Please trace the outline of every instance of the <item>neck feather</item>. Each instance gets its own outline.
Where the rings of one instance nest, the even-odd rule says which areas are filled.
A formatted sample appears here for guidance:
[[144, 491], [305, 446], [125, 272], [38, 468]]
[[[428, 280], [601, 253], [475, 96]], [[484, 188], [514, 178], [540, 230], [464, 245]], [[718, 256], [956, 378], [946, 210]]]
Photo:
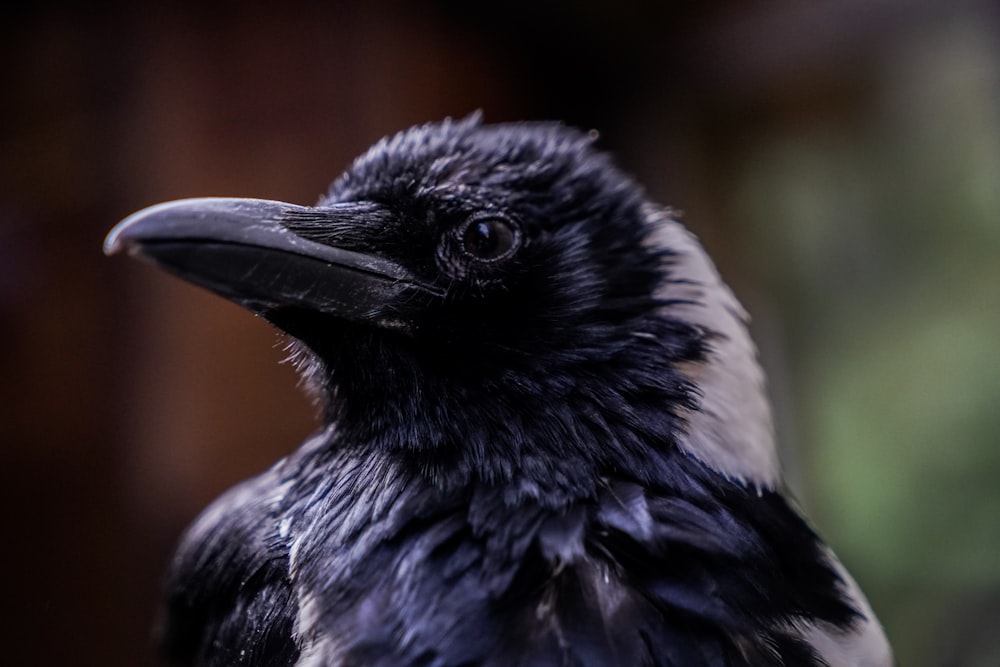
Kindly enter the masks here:
[[761, 487], [772, 488], [777, 484], [779, 473], [771, 410], [766, 393], [764, 373], [759, 363], [757, 350], [748, 332], [749, 317], [732, 292], [722, 281], [714, 265], [694, 235], [678, 222], [670, 218], [669, 211], [649, 208], [647, 212], [657, 228], [650, 242], [669, 251], [671, 258], [668, 281], [662, 286], [659, 294], [671, 316], [693, 324], [707, 332], [705, 359], [682, 363], [677, 366], [697, 388], [701, 399], [696, 407], [682, 412], [688, 426], [679, 443], [682, 448], [725, 476]]

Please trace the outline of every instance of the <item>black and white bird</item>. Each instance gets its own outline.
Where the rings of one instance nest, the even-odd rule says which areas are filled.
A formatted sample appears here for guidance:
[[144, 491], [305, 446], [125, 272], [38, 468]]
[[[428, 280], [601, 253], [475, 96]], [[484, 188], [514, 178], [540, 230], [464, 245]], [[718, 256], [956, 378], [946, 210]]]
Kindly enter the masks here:
[[291, 455], [217, 499], [184, 535], [168, 575], [162, 648], [174, 665], [422, 666], [700, 666], [889, 667], [893, 659], [882, 629], [858, 586], [783, 493], [764, 379], [743, 310], [695, 238], [594, 146], [595, 137], [555, 123], [485, 124], [477, 115], [412, 128], [377, 143], [348, 169], [313, 208], [255, 199], [194, 198], [152, 206], [124, 220], [107, 236], [106, 253], [127, 251], [246, 307], [291, 336], [295, 361], [323, 407], [324, 426]]

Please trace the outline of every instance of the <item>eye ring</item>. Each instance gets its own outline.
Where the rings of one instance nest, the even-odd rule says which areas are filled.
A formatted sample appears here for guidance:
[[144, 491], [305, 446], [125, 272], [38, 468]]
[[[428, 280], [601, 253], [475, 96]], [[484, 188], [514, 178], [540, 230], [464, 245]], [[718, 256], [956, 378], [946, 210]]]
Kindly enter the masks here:
[[476, 261], [490, 263], [500, 261], [510, 256], [519, 248], [521, 241], [520, 228], [507, 217], [492, 212], [472, 216], [459, 230], [459, 240], [463, 252]]

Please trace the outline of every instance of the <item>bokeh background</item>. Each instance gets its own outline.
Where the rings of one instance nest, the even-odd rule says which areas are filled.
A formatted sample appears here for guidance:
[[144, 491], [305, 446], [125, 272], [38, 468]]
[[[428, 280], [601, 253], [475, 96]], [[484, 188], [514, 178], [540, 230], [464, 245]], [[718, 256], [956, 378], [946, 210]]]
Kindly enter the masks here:
[[125, 214], [159, 200], [202, 195], [246, 195], [312, 203], [350, 159], [379, 137], [415, 123], [482, 109], [489, 121], [547, 118], [601, 131], [602, 141], [659, 201], [680, 207], [750, 311], [770, 376], [790, 483], [812, 518], [868, 592], [905, 667], [1000, 666], [1000, 8], [988, 0], [681, 1], [677, 2], [516, 0], [507, 3], [287, 2], [26, 4], [7, 13], [0, 29], [0, 437], [4, 590], [3, 663], [14, 665], [154, 665], [149, 639], [162, 572], [179, 532], [212, 497], [290, 451], [316, 424], [269, 326], [227, 303], [128, 259], [101, 256], [102, 235]]

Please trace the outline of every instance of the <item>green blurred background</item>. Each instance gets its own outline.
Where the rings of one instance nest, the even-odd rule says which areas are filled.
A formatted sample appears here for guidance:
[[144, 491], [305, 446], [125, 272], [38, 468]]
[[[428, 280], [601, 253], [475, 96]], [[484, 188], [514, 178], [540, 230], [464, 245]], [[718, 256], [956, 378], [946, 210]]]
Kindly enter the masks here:
[[262, 469], [295, 446], [316, 424], [270, 328], [237, 308], [139, 264], [100, 255], [101, 237], [118, 219], [151, 202], [198, 195], [261, 196], [311, 204], [349, 160], [379, 137], [409, 125], [482, 108], [489, 121], [550, 117], [602, 132], [602, 141], [659, 201], [681, 209], [749, 310], [771, 380], [787, 475], [802, 504], [869, 594], [904, 667], [1000, 666], [1000, 22], [996, 2], [879, 0], [643, 2], [517, 1], [487, 8], [461, 2], [289, 2], [280, 3], [34, 4], [12, 12], [0, 27], [4, 99], [0, 115], [0, 373], [7, 610], [3, 655], [13, 664], [154, 665], [149, 639], [160, 577], [179, 532], [206, 503], [228, 486]]

